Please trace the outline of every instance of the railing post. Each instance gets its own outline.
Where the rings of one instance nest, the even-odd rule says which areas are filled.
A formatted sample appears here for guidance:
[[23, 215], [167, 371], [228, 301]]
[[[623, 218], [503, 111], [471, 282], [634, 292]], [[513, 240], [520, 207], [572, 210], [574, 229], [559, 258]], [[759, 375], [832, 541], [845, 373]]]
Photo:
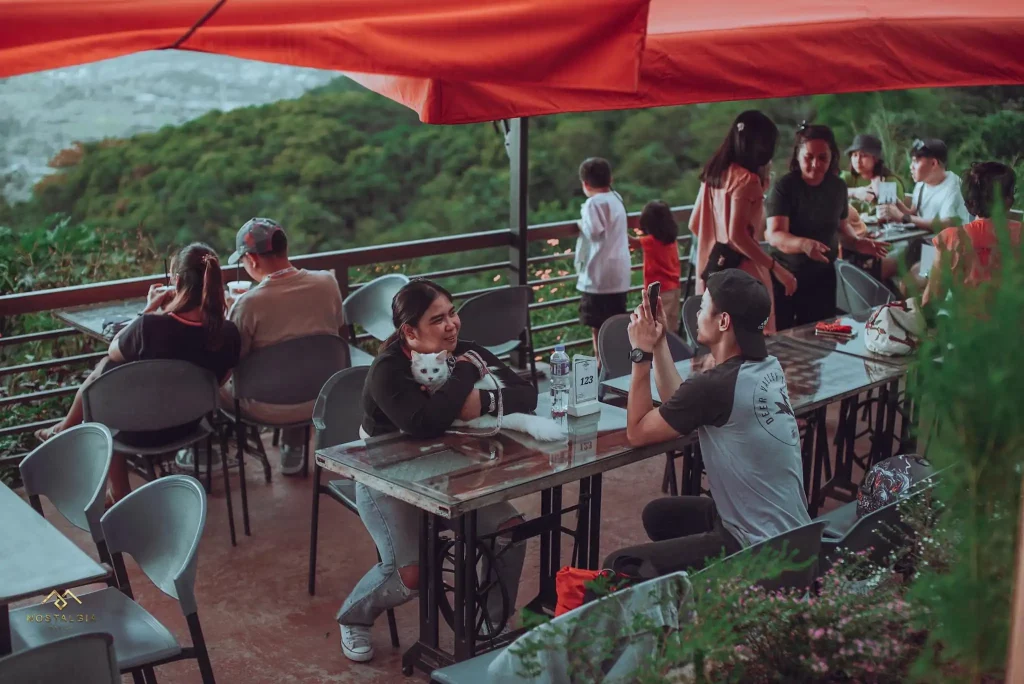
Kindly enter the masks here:
[[[528, 166], [529, 149], [528, 144], [528, 118], [517, 118], [503, 122], [506, 149], [510, 163], [510, 214], [509, 218], [510, 238], [509, 255], [510, 283], [514, 285], [526, 285], [529, 279], [527, 268], [528, 250], [528, 185], [529, 181]], [[513, 352], [511, 361], [520, 368], [525, 368], [527, 359], [524, 354]], [[529, 338], [524, 332], [524, 346]]]

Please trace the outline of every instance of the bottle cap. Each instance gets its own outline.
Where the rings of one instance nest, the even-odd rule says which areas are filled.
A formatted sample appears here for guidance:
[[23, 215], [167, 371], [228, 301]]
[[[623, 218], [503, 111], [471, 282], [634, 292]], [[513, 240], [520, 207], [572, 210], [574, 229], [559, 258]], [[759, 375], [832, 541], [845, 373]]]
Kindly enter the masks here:
[[565, 350], [565, 345], [563, 344], [556, 344], [554, 348], [555, 352], [564, 352]]

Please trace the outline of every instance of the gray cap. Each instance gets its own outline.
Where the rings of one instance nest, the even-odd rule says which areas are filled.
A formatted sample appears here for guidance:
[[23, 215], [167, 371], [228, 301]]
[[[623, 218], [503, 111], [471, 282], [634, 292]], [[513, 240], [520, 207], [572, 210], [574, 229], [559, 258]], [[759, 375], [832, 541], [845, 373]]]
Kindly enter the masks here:
[[233, 254], [228, 258], [228, 263], [233, 265], [237, 263], [244, 254], [264, 254], [272, 252], [273, 236], [279, 232], [284, 234], [284, 228], [274, 220], [266, 218], [252, 218], [241, 227], [236, 236], [236, 248]]
[[877, 159], [883, 158], [883, 149], [881, 141], [875, 136], [864, 134], [859, 134], [855, 136], [852, 145], [844, 152], [848, 156], [854, 152], [860, 151], [871, 155]]

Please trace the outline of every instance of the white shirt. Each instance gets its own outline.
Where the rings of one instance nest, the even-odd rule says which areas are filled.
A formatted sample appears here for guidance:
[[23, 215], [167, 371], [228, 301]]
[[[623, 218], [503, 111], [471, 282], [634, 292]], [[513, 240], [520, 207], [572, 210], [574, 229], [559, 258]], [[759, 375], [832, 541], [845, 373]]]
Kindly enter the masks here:
[[581, 234], [577, 241], [574, 263], [578, 274], [577, 289], [582, 292], [593, 294], [627, 293], [630, 285], [630, 256], [627, 235], [627, 216], [624, 204], [616, 192], [594, 194], [582, 206], [579, 224]]
[[966, 208], [962, 195], [960, 185], [960, 178], [954, 173], [947, 171], [944, 179], [938, 185], [931, 185], [919, 181], [915, 186], [912, 197], [918, 216], [931, 221], [936, 219], [943, 220], [958, 217], [963, 224], [969, 223], [972, 219]]

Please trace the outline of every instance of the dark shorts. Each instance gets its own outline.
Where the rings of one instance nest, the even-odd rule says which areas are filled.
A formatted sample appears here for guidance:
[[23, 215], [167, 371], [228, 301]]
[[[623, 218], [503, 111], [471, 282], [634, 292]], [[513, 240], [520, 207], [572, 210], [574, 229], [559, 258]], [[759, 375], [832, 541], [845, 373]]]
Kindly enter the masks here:
[[581, 293], [581, 299], [579, 309], [580, 315], [579, 319], [582, 324], [595, 329], [599, 329], [607, 319], [615, 315], [626, 313], [627, 299], [627, 293], [599, 294]]

